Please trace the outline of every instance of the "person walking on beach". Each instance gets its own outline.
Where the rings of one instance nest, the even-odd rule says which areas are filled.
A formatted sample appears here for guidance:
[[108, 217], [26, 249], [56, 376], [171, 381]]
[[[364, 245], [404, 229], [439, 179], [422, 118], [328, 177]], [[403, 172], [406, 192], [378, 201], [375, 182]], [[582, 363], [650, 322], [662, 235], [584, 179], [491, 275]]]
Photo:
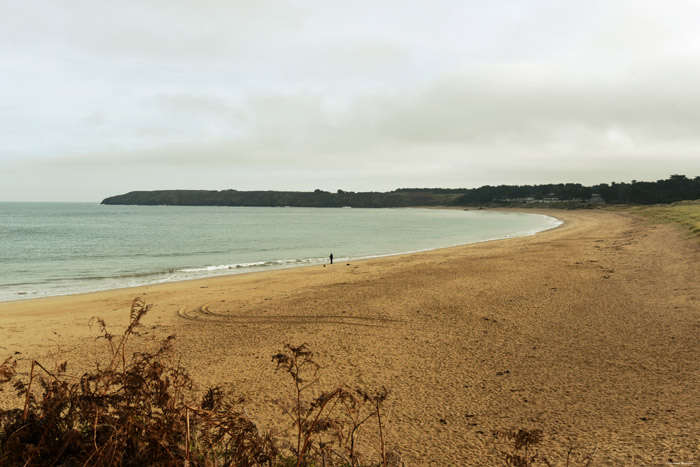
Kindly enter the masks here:
[[331, 252], [330, 257], [330, 264], [333, 264], [333, 255]]

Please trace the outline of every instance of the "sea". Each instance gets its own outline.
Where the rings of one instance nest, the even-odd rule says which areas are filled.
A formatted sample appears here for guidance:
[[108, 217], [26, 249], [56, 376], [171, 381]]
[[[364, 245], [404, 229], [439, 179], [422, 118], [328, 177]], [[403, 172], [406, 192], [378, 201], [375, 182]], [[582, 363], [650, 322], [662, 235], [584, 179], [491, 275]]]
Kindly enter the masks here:
[[326, 264], [332, 252], [336, 263], [345, 263], [361, 259], [420, 251], [491, 240], [530, 235], [558, 226], [561, 222], [551, 217], [535, 214], [494, 212], [474, 210], [232, 207], [134, 206], [116, 206], [93, 203], [0, 203], [0, 302], [86, 292], [265, 270]]

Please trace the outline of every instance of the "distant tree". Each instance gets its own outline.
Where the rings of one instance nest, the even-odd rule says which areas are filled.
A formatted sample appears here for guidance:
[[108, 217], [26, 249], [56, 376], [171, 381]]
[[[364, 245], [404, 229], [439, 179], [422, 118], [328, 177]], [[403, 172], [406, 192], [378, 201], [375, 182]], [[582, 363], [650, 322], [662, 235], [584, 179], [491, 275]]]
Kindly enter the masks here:
[[652, 182], [641, 182], [601, 184], [587, 187], [580, 184], [568, 183], [536, 185], [515, 185], [485, 186], [469, 189], [404, 188], [389, 192], [347, 192], [340, 189], [333, 193], [317, 189], [312, 192], [212, 190], [175, 190], [137, 191], [106, 198], [102, 204], [210, 206], [286, 206], [309, 207], [393, 207], [447, 205], [483, 205], [509, 199], [557, 197], [561, 200], [589, 200], [595, 192], [610, 204], [630, 203], [635, 204], [671, 203], [675, 201], [700, 199], [700, 176], [691, 179], [683, 175], [671, 175], [669, 179]]

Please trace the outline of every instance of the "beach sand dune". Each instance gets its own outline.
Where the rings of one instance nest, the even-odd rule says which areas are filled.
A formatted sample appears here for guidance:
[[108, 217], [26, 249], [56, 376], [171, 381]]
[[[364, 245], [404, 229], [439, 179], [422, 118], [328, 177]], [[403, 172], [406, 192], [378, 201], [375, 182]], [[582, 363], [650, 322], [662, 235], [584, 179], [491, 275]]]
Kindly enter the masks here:
[[[19, 351], [26, 364], [32, 356], [49, 359], [60, 343], [61, 358], [69, 360], [74, 372], [91, 363], [102, 341], [94, 341], [98, 329], [86, 326], [91, 316], [99, 315], [118, 330], [125, 325], [132, 298], [139, 296], [155, 306], [145, 320], [147, 337], [177, 336], [177, 350], [201, 387], [220, 385], [246, 397], [248, 412], [264, 426], [283, 428], [278, 401], [289, 395], [290, 380], [275, 372], [271, 357], [287, 343], [307, 343], [324, 367], [321, 383], [329, 387], [340, 383], [371, 388], [385, 386], [392, 392], [386, 406], [387, 444], [400, 451], [408, 465], [499, 465], [507, 445], [493, 436], [492, 430], [541, 429], [545, 436], [539, 450], [554, 461], [563, 462], [570, 438], [582, 454], [596, 449], [594, 465], [664, 465], [670, 462], [700, 462], [700, 283], [696, 280], [700, 264], [699, 243], [673, 227], [651, 224], [628, 214], [597, 210], [548, 212], [566, 222], [562, 227], [538, 235], [387, 258], [217, 278], [73, 296], [0, 303], [0, 356]], [[2, 404], [13, 403], [4, 392]]]

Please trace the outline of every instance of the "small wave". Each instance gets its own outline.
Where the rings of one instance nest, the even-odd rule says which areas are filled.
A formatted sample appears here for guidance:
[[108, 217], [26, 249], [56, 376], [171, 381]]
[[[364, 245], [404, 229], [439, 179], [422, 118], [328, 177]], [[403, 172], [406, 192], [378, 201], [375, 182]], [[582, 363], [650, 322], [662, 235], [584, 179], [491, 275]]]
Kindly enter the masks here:
[[185, 268], [179, 269], [172, 272], [179, 273], [202, 273], [243, 269], [275, 267], [290, 265], [311, 264], [318, 263], [326, 258], [305, 258], [302, 259], [274, 260], [231, 264], [213, 265], [203, 267]]

